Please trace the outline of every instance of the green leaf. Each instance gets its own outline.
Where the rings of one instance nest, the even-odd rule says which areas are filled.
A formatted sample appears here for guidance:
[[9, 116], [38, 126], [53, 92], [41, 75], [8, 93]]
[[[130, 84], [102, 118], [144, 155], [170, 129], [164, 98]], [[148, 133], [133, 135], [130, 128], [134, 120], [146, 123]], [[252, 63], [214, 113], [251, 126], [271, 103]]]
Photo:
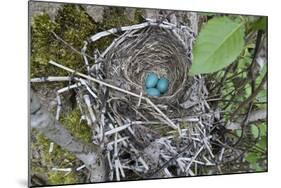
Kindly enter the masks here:
[[267, 17], [262, 17], [256, 21], [252, 24], [252, 29], [255, 30], [261, 30], [266, 31], [267, 25]]
[[264, 123], [260, 123], [262, 124], [258, 127], [260, 127], [261, 135], [262, 136], [266, 136], [267, 134], [267, 125]]
[[267, 146], [267, 136], [262, 136], [258, 144], [256, 145], [265, 150], [266, 150]]
[[258, 160], [259, 157], [258, 156], [256, 153], [249, 153], [245, 158], [245, 160], [252, 164], [255, 164]]
[[242, 133], [242, 130], [241, 129], [237, 129], [236, 131], [236, 135], [240, 137], [241, 137]]
[[251, 126], [251, 131], [255, 139], [256, 138], [259, 136], [260, 132], [258, 128], [256, 127], [258, 126], [252, 125]]
[[243, 48], [244, 42], [244, 26], [243, 22], [239, 22], [233, 21], [226, 17], [212, 18], [202, 29], [196, 41], [193, 49], [193, 53], [194, 57], [192, 66], [190, 71], [193, 75], [197, 74], [206, 73], [211, 73], [219, 70], [227, 66], [233, 62], [238, 56], [241, 52]]
[[250, 166], [250, 168], [256, 171], [263, 171], [264, 169], [257, 163], [251, 163]]

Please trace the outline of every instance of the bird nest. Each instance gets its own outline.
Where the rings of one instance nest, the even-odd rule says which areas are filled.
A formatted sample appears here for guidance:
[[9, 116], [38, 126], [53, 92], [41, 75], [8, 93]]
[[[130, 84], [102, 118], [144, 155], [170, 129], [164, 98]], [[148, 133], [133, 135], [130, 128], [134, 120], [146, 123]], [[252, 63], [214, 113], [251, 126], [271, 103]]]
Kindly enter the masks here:
[[[81, 111], [81, 119], [86, 120], [93, 133], [93, 143], [106, 147], [106, 160], [109, 164], [110, 171], [109, 180], [163, 177], [202, 175], [200, 169], [215, 166], [220, 162], [224, 161], [223, 155], [228, 152], [225, 148], [218, 148], [214, 153], [212, 142], [221, 137], [215, 131], [214, 123], [220, 120], [220, 114], [209, 105], [206, 99], [209, 95], [202, 76], [189, 76], [188, 71], [192, 63], [192, 46], [195, 36], [191, 29], [187, 26], [175, 25], [165, 21], [147, 20], [145, 23], [107, 30], [93, 35], [83, 48], [82, 52], [88, 74], [86, 75], [65, 67], [52, 61], [51, 63], [74, 74], [74, 84], [58, 91], [59, 94], [74, 88], [78, 88], [77, 101]], [[145, 77], [150, 72], [156, 72], [161, 76], [167, 77], [170, 81], [169, 91], [160, 97], [151, 97], [146, 95], [144, 81]], [[112, 43], [102, 52], [95, 49], [94, 64], [91, 65], [85, 52], [89, 42], [94, 43], [100, 39], [109, 36], [116, 36]], [[59, 113], [62, 105], [58, 105], [56, 118], [59, 119]], [[61, 104], [59, 95], [57, 104]], [[33, 81], [39, 81], [42, 79], [33, 79]], [[232, 156], [226, 159], [231, 160]]]
[[[175, 103], [184, 94], [185, 90], [188, 72], [191, 65], [191, 45], [189, 49], [181, 40], [179, 35], [175, 34], [172, 30], [162, 28], [158, 26], [151, 26], [144, 29], [135, 30], [128, 32], [117, 40], [113, 48], [107, 54], [105, 58], [107, 63], [106, 68], [106, 77], [114, 82], [122, 88], [140, 94], [146, 95], [146, 91], [145, 80], [148, 73], [153, 72], [157, 73], [161, 77], [166, 77], [170, 82], [168, 92], [159, 97], [151, 97], [155, 103]], [[190, 36], [189, 40], [187, 44], [191, 44], [192, 36]], [[135, 97], [129, 102], [136, 103]]]
[[[98, 34], [91, 37], [92, 41], [98, 40], [102, 36], [114, 35], [123, 31], [123, 34], [115, 38], [111, 44], [99, 57], [96, 62], [101, 63], [92, 67], [92, 75], [98, 77], [98, 72], [103, 72], [104, 80], [118, 88], [111, 88], [108, 93], [108, 105], [113, 115], [112, 119], [121, 127], [126, 127], [126, 131], [121, 131], [119, 135], [121, 139], [128, 136], [128, 146], [132, 148], [128, 155], [126, 143], [117, 144], [119, 147], [118, 159], [121, 163], [128, 162], [136, 167], [129, 166], [131, 170], [144, 178], [159, 177], [167, 177], [187, 175], [195, 175], [198, 166], [211, 166], [216, 164], [215, 156], [212, 151], [212, 147], [210, 143], [212, 126], [215, 120], [216, 113], [211, 109], [206, 100], [208, 93], [204, 83], [204, 79], [200, 77], [192, 77], [188, 75], [189, 69], [192, 63], [192, 47], [195, 36], [191, 29], [186, 26], [174, 25], [168, 22], [163, 22], [148, 20], [148, 22], [134, 26], [117, 28], [106, 31], [108, 33]], [[145, 80], [149, 72], [156, 72], [160, 77], [163, 76], [170, 80], [170, 85], [167, 93], [159, 97], [151, 97], [146, 94]], [[135, 160], [131, 157], [141, 155], [141, 160]], [[172, 167], [178, 167], [175, 173], [170, 172]], [[113, 140], [109, 136], [108, 140]], [[102, 71], [98, 71], [101, 67]]]

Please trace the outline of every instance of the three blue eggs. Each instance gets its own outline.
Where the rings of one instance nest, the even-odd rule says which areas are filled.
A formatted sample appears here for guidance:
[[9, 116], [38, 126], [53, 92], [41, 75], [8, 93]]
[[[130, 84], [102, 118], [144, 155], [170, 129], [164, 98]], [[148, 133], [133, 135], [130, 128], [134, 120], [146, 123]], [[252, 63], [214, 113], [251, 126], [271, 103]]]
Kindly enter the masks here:
[[158, 97], [162, 95], [160, 94], [164, 94], [168, 91], [169, 87], [169, 80], [167, 78], [163, 77], [162, 77], [159, 79], [158, 75], [152, 72], [148, 74], [145, 81], [146, 91], [149, 96], [151, 96]]

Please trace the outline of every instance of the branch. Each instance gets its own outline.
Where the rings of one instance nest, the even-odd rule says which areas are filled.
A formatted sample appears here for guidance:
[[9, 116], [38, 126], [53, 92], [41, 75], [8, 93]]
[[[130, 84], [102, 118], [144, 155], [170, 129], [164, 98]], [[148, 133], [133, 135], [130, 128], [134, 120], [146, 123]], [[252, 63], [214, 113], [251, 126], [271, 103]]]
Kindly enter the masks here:
[[[253, 123], [258, 121], [262, 121], [266, 120], [267, 116], [267, 110], [265, 109], [261, 110], [254, 111], [248, 115], [248, 119], [247, 124]], [[243, 122], [245, 118], [245, 116], [240, 118], [235, 122], [231, 122], [226, 125], [226, 128], [231, 130], [240, 129]]]
[[88, 57], [89, 59], [94, 60], [94, 57], [92, 57], [89, 55], [85, 53], [82, 53], [74, 47], [65, 41], [59, 36], [54, 32], [52, 30], [51, 32], [57, 40], [61, 41], [63, 44], [67, 46], [72, 50], [78, 54], [83, 56], [84, 55]]
[[250, 103], [251, 101], [255, 99], [255, 98], [258, 94], [263, 88], [265, 83], [266, 83], [267, 77], [267, 73], [266, 73], [263, 78], [257, 89], [253, 92], [251, 96], [250, 96], [242, 103], [240, 105], [230, 116], [230, 119], [233, 119], [238, 112], [246, 105]]
[[68, 151], [72, 153], [79, 159], [84, 162], [86, 166], [89, 170], [91, 174], [91, 179], [90, 177], [91, 182], [99, 182], [106, 181], [107, 176], [104, 158], [101, 154], [101, 150], [98, 146], [94, 145], [89, 145], [78, 140], [73, 137], [60, 123], [61, 122], [56, 121], [54, 117], [45, 109], [43, 105], [41, 105], [38, 97], [34, 93], [31, 88], [30, 98], [31, 96], [30, 109], [30, 119], [31, 127], [36, 129], [43, 134], [48, 138]]

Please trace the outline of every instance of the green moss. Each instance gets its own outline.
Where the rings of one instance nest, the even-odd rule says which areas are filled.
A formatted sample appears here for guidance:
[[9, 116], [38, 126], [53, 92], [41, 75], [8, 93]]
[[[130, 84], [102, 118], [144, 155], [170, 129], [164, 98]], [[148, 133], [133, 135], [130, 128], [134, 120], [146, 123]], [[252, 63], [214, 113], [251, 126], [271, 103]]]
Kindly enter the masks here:
[[92, 137], [91, 129], [89, 127], [85, 122], [86, 121], [82, 121], [80, 124], [80, 116], [81, 118], [80, 112], [78, 108], [75, 109], [69, 113], [61, 117], [61, 121], [64, 126], [69, 130], [74, 137], [79, 139], [85, 142], [90, 143], [91, 143]]
[[142, 18], [141, 16], [142, 12], [142, 10], [140, 9], [136, 9], [135, 15], [135, 19], [131, 21], [125, 13], [125, 8], [121, 7], [112, 7], [107, 9], [106, 8], [104, 15], [104, 20], [102, 24], [104, 28], [104, 29], [108, 29], [116, 27], [120, 27], [122, 26], [135, 24], [140, 22]]
[[78, 182], [78, 179], [76, 174], [74, 173], [70, 173], [66, 175], [65, 176], [65, 172], [51, 172], [53, 173], [48, 173], [49, 179], [49, 184], [53, 185], [62, 184], [73, 184]]
[[48, 65], [48, 61], [52, 58], [54, 58], [54, 55], [50, 53], [55, 45], [55, 42], [53, 37], [51, 33], [52, 30], [57, 27], [57, 26], [58, 25], [51, 21], [48, 15], [44, 13], [44, 15], [37, 16], [33, 18], [32, 22], [31, 35], [31, 77], [40, 76], [44, 76], [55, 71], [53, 66], [49, 68], [51, 69], [47, 69]]
[[[33, 18], [31, 26], [31, 77], [48, 76], [56, 76], [69, 74], [66, 72], [48, 64], [49, 60], [54, 60], [66, 66], [76, 69], [83, 72], [85, 69], [82, 57], [60, 41], [56, 39], [52, 32], [54, 32], [64, 40], [79, 51], [84, 45], [83, 41], [87, 40], [87, 38], [98, 32], [115, 27], [119, 27], [121, 26], [135, 24], [143, 21], [142, 15], [144, 10], [140, 9], [136, 9], [135, 16], [135, 20], [129, 20], [124, 12], [125, 8], [121, 8], [117, 7], [105, 9], [104, 18], [102, 23], [96, 23], [86, 12], [81, 6], [73, 5], [64, 5], [62, 9], [60, 9], [54, 21], [53, 22], [47, 14], [40, 15]], [[109, 37], [103, 38], [94, 44], [88, 46], [87, 54], [92, 54], [95, 48], [102, 50], [109, 46], [115, 36], [111, 36]]]
[[[143, 16], [142, 18], [143, 13], [143, 9], [136, 9], [135, 13], [134, 20], [130, 20], [126, 14], [125, 13], [125, 8], [119, 7], [113, 7], [105, 9], [104, 14], [103, 22], [98, 24], [97, 25], [98, 31], [102, 31], [107, 30], [113, 28], [125, 26], [139, 23], [143, 21]], [[101, 50], [103, 50], [110, 45], [115, 37], [120, 34], [117, 33], [116, 35], [112, 35], [101, 39], [96, 42], [93, 46], [93, 48], [97, 48]]]
[[56, 144], [54, 144], [53, 152], [49, 153], [49, 149], [51, 141], [48, 139], [42, 134], [37, 132], [38, 131], [33, 130], [32, 134], [37, 136], [36, 137], [36, 142], [32, 144], [31, 148], [32, 150], [36, 150], [40, 152], [40, 158], [38, 159], [32, 159], [32, 174], [37, 174], [43, 177], [46, 177], [48, 181], [47, 183], [50, 184], [54, 184], [73, 183], [77, 182], [78, 179], [81, 178], [81, 174], [75, 173], [71, 173], [66, 175], [66, 172], [58, 172], [52, 171], [53, 166], [54, 167], [63, 168], [70, 168], [75, 167], [76, 160], [77, 160], [75, 156], [69, 152], [63, 149], [59, 146]]
[[56, 28], [55, 32], [60, 36], [62, 36], [64, 40], [76, 48], [81, 49], [83, 45], [83, 41], [85, 40], [91, 35], [97, 32], [97, 28], [98, 26], [96, 22], [92, 19], [91, 18], [81, 6], [73, 5], [66, 5], [61, 9], [60, 9], [57, 16], [55, 20], [56, 22], [60, 27]]
[[52, 76], [65, 75], [67, 73], [53, 66], [48, 64], [48, 60], [54, 60], [66, 66], [76, 69], [86, 70], [82, 68], [84, 64], [81, 55], [71, 49], [62, 42], [56, 38], [52, 32], [54, 32], [61, 38], [72, 46], [79, 51], [84, 45], [83, 41], [87, 40], [87, 37], [91, 35], [97, 31], [97, 26], [95, 22], [88, 16], [83, 8], [79, 6], [71, 5], [65, 5], [58, 13], [55, 21], [52, 21], [47, 14], [42, 15], [34, 17], [32, 22], [31, 37], [31, 77], [44, 76]]

